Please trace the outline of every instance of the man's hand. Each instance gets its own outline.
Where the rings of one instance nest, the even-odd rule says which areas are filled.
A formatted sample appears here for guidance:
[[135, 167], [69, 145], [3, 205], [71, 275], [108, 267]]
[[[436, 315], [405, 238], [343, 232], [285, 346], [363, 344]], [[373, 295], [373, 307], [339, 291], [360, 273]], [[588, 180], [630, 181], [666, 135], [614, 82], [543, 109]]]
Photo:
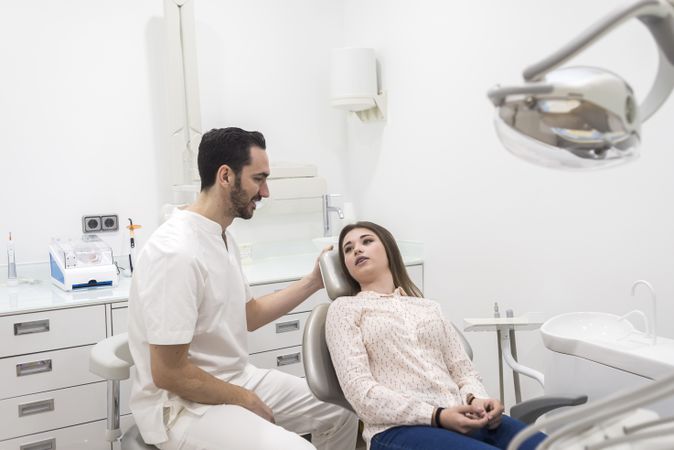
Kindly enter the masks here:
[[450, 408], [445, 408], [440, 414], [440, 424], [443, 428], [465, 434], [475, 430], [480, 429], [486, 426], [488, 422], [488, 417], [483, 408], [475, 405], [474, 401], [472, 405], [462, 405]]
[[332, 250], [334, 246], [330, 245], [324, 248], [316, 259], [315, 264], [311, 273], [305, 277], [310, 281], [312, 285], [316, 286], [320, 289], [324, 288], [324, 286], [320, 270], [319, 261], [321, 256], [325, 253]]
[[493, 429], [497, 428], [500, 424], [502, 415], [504, 411], [504, 407], [499, 400], [490, 398], [484, 399], [476, 398], [472, 401], [471, 405], [482, 409], [485, 411], [488, 418], [488, 422], [487, 426], [489, 429]]
[[246, 400], [242, 406], [243, 406], [264, 419], [272, 423], [275, 423], [272, 410], [252, 391], [247, 390]]

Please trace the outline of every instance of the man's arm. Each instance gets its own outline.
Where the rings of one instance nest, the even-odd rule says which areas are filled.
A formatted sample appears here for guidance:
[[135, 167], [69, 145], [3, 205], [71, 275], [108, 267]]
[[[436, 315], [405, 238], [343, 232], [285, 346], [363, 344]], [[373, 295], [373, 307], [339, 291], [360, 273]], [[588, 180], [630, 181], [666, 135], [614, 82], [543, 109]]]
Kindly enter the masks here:
[[[311, 273], [282, 290], [268, 294], [258, 299], [252, 299], [246, 303], [246, 314], [248, 331], [253, 331], [282, 316], [294, 308], [305, 300], [314, 293], [323, 288], [323, 284], [317, 259], [313, 269]], [[333, 247], [327, 247], [322, 253], [331, 249]]]
[[235, 404], [246, 408], [270, 422], [274, 422], [272, 411], [254, 392], [230, 383], [221, 380], [211, 375], [190, 362], [188, 358], [189, 344], [173, 345], [154, 345], [150, 344], [151, 371], [154, 384], [158, 387], [171, 392], [187, 400], [205, 404]]

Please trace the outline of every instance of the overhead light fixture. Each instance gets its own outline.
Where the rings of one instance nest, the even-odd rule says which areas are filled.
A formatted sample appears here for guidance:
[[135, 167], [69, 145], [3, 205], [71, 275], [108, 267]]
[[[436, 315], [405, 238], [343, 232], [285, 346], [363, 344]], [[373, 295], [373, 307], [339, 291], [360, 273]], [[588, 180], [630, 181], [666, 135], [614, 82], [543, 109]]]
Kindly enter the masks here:
[[[488, 97], [496, 107], [495, 125], [499, 138], [510, 152], [535, 164], [556, 168], [578, 170], [608, 167], [628, 162], [638, 157], [641, 138], [641, 124], [653, 115], [665, 101], [674, 87], [674, 5], [667, 0], [641, 0], [616, 10], [595, 24], [555, 53], [523, 71], [524, 84], [517, 86], [497, 86], [488, 91]], [[558, 67], [630, 18], [637, 18], [648, 28], [659, 48], [659, 68], [654, 84], [643, 102], [638, 103], [630, 86], [619, 76], [605, 69], [594, 67]]]

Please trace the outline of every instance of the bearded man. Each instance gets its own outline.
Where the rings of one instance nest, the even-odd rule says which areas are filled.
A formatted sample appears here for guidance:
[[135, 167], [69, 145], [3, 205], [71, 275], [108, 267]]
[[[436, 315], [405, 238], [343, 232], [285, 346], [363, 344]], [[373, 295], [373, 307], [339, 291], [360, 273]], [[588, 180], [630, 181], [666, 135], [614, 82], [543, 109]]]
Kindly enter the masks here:
[[[357, 426], [356, 416], [342, 408], [315, 400], [304, 379], [275, 370], [256, 368], [248, 362], [247, 334], [285, 314], [323, 287], [317, 263], [309, 274], [282, 290], [254, 299], [241, 266], [238, 248], [226, 229], [235, 218], [251, 219], [258, 201], [269, 196], [267, 181], [270, 171], [263, 134], [232, 127], [212, 130], [202, 136], [198, 156], [201, 190], [195, 203], [177, 211], [154, 232], [143, 248], [136, 263], [129, 298], [129, 344], [134, 363], [130, 407], [144, 441], [161, 449], [234, 449], [238, 450], [295, 449], [354, 450]], [[312, 433], [312, 444], [298, 435]]]

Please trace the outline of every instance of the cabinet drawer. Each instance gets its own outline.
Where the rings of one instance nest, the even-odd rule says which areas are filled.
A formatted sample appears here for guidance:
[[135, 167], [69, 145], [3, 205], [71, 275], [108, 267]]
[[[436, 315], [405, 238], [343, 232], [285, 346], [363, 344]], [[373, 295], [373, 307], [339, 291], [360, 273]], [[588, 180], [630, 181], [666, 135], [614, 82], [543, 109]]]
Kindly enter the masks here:
[[116, 335], [127, 332], [128, 312], [128, 306], [123, 308], [111, 308], [112, 322], [112, 334]]
[[87, 422], [106, 418], [106, 383], [100, 382], [86, 385], [8, 399], [0, 401], [0, 440], [8, 439], [16, 437], [79, 424]]
[[[322, 289], [315, 293], [291, 311], [289, 312], [292, 313], [311, 311], [318, 304], [330, 301], [324, 289]], [[292, 283], [289, 282], [285, 282], [281, 283], [274, 283], [251, 286], [251, 291], [254, 298], [258, 298], [263, 296], [283, 289]]]
[[40, 433], [0, 442], [0, 450], [110, 450], [111, 444], [103, 439], [106, 427], [106, 421], [102, 420], [94, 422], [75, 426], [44, 433]]
[[286, 347], [301, 345], [304, 327], [307, 319], [310, 313], [305, 311], [304, 313], [290, 314], [283, 316], [276, 320], [252, 332], [248, 333], [248, 349], [251, 354], [258, 353], [264, 351]]
[[265, 352], [250, 355], [249, 359], [250, 363], [259, 368], [272, 368], [298, 376], [303, 377], [304, 373], [302, 358], [302, 346], [298, 346], [277, 350]]
[[100, 304], [95, 306], [48, 311], [38, 313], [20, 314], [12, 316], [0, 317], [0, 341], [2, 345], [0, 349], [0, 358], [4, 357], [96, 343], [106, 337], [105, 316], [105, 306]]
[[101, 379], [89, 372], [89, 355], [91, 346], [84, 346], [55, 351], [38, 353], [2, 359], [0, 361], [0, 399], [10, 398], [37, 392], [59, 389], [71, 386], [100, 381]]
[[330, 300], [326, 293], [324, 289], [322, 289], [315, 293], [306, 300], [291, 311], [290, 313], [305, 312], [303, 311], [310, 312], [314, 309], [314, 307], [321, 303], [329, 303]]

